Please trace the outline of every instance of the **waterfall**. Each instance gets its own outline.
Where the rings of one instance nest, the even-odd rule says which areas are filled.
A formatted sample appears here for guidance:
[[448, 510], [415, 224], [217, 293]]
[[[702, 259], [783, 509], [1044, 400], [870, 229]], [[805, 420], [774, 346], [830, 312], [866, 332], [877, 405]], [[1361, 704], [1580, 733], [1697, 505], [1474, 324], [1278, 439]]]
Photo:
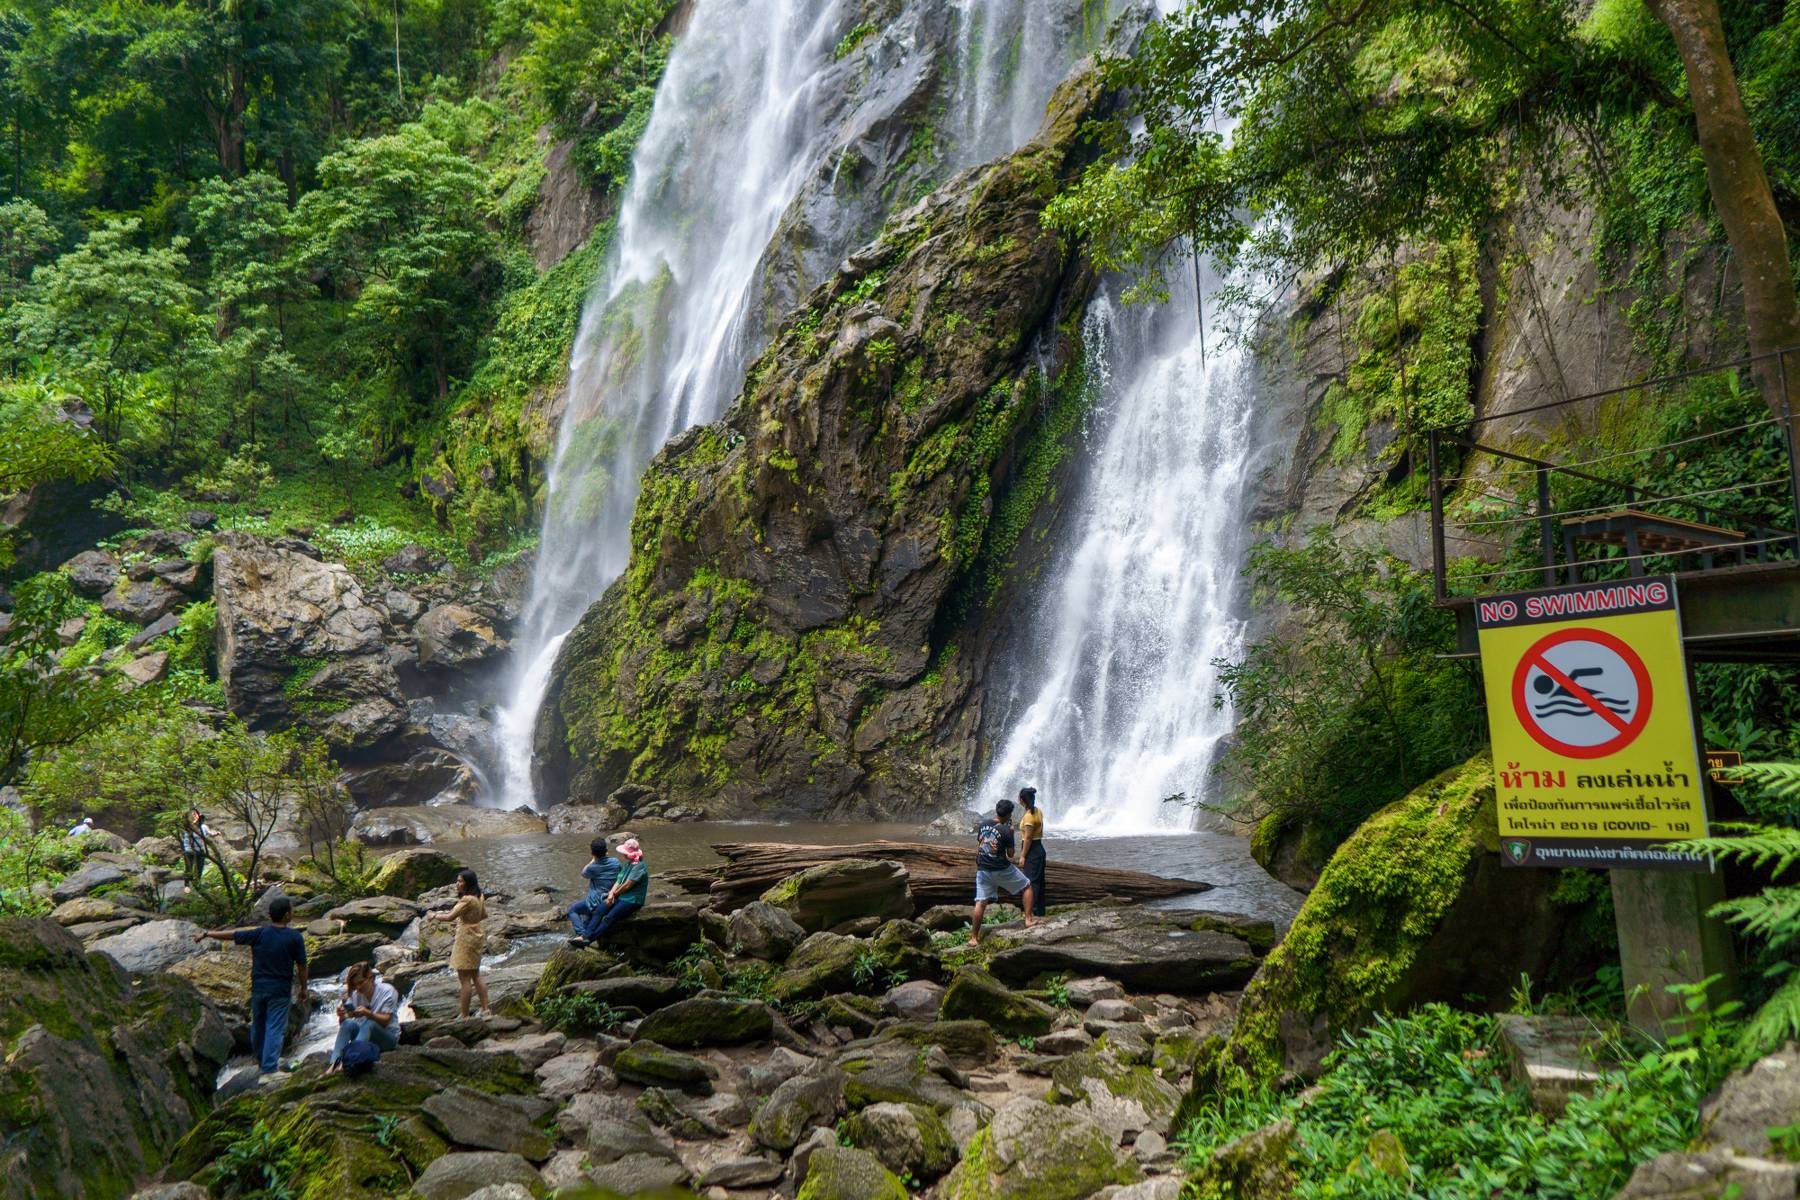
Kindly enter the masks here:
[[874, 235], [887, 212], [963, 166], [1012, 150], [1035, 131], [1050, 91], [1096, 36], [1106, 5], [1084, 0], [916, 0], [879, 28], [862, 23], [856, 0], [700, 0], [667, 65], [621, 206], [611, 251], [582, 313], [552, 465], [533, 580], [514, 643], [515, 664], [496, 723], [498, 793], [488, 803], [537, 806], [532, 771], [532, 735], [563, 637], [627, 564], [629, 524], [642, 472], [657, 450], [676, 433], [719, 417], [786, 308], [851, 249]]
[[992, 709], [1010, 711], [1005, 734], [974, 800], [981, 808], [1027, 784], [1035, 786], [1055, 830], [1139, 833], [1192, 829], [1197, 810], [1167, 797], [1203, 798], [1217, 749], [1232, 727], [1231, 715], [1216, 708], [1215, 658], [1232, 656], [1242, 645], [1243, 623], [1236, 604], [1244, 540], [1240, 499], [1249, 481], [1251, 409], [1246, 356], [1231, 348], [1204, 356], [1193, 291], [1183, 262], [1164, 305], [1122, 306], [1113, 299], [1116, 283], [1091, 305], [1083, 335], [1096, 398], [1089, 431], [1089, 463], [1059, 551], [1052, 559], [1031, 624], [1034, 631], [1012, 665], [1011, 697], [990, 700]]

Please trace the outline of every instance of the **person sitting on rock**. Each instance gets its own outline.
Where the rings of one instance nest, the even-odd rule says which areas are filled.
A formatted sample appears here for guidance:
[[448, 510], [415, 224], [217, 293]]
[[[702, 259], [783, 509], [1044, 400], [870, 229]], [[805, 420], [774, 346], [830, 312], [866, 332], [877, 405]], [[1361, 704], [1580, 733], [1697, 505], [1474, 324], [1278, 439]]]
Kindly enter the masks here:
[[1014, 806], [1012, 800], [1002, 799], [996, 804], [994, 820], [983, 823], [978, 831], [976, 891], [968, 945], [977, 946], [987, 904], [1003, 892], [1013, 896], [1023, 893], [1022, 904], [1026, 927], [1034, 927], [1038, 922], [1033, 913], [1033, 894], [1031, 882], [1017, 864], [1014, 831], [1010, 821]]
[[290, 927], [292, 900], [284, 895], [275, 895], [269, 907], [269, 924], [253, 929], [214, 929], [195, 935], [196, 944], [207, 938], [251, 946], [252, 968], [250, 1039], [252, 1054], [264, 1076], [277, 1070], [286, 1036], [290, 1004], [296, 1000], [304, 1005], [308, 975], [305, 942], [300, 932]]
[[71, 837], [85, 836], [95, 831], [95, 822], [91, 816], [85, 816], [82, 820], [68, 830], [66, 836]]
[[367, 961], [353, 963], [345, 972], [345, 996], [335, 1010], [340, 1023], [326, 1074], [334, 1074], [340, 1070], [345, 1049], [354, 1041], [370, 1041], [386, 1053], [398, 1047], [401, 1028], [399, 1014], [400, 998], [396, 989], [378, 976]]
[[596, 914], [586, 935], [571, 940], [571, 945], [580, 948], [599, 943], [613, 926], [637, 913], [647, 901], [649, 873], [643, 859], [643, 853], [637, 838], [629, 838], [618, 846], [617, 851], [627, 864], [604, 897], [603, 906]]
[[585, 897], [570, 907], [568, 914], [576, 934], [584, 943], [593, 936], [593, 929], [606, 905], [609, 891], [620, 872], [621, 864], [609, 856], [607, 840], [603, 837], [595, 837], [590, 844], [591, 860], [581, 871], [588, 883]]

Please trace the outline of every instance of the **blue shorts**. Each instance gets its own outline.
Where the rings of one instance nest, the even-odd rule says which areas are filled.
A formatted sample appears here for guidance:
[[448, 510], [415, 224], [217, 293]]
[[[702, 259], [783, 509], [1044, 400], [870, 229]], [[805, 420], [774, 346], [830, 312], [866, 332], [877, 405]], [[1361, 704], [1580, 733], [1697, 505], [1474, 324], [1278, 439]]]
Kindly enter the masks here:
[[976, 903], [997, 899], [1002, 891], [1012, 895], [1017, 895], [1030, 885], [1030, 880], [1017, 866], [1009, 864], [1004, 868], [991, 870], [977, 869], [975, 899]]

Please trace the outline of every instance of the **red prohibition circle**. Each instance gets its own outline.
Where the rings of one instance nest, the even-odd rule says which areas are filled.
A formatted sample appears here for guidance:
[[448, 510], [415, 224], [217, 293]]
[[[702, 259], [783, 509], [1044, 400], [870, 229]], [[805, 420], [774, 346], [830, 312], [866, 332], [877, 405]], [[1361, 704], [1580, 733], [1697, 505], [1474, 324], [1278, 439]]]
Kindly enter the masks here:
[[[1589, 628], [1569, 628], [1547, 635], [1529, 647], [1521, 657], [1512, 682], [1512, 697], [1516, 715], [1522, 727], [1538, 744], [1558, 755], [1580, 759], [1597, 759], [1627, 748], [1643, 732], [1652, 708], [1653, 692], [1651, 676], [1639, 655], [1625, 642], [1612, 634]], [[1572, 641], [1592, 641], [1615, 652], [1633, 673], [1638, 689], [1638, 705], [1631, 721], [1610, 740], [1593, 746], [1575, 746], [1558, 741], [1538, 726], [1531, 716], [1525, 697], [1525, 685], [1530, 671], [1550, 648]]]

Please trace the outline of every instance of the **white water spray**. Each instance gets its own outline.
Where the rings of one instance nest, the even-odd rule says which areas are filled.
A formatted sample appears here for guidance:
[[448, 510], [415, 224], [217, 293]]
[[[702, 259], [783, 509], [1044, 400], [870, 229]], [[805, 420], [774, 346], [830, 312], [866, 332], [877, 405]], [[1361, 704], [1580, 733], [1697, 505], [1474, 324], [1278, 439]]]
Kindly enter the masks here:
[[[1094, 6], [1078, 0], [915, 0], [879, 30], [864, 29], [854, 0], [701, 0], [670, 59], [623, 198], [612, 253], [586, 305], [571, 362], [567, 402], [548, 479], [546, 511], [530, 594], [515, 644], [516, 666], [496, 725], [498, 793], [488, 803], [535, 805], [532, 738], [560, 644], [577, 620], [627, 565], [629, 524], [642, 472], [659, 447], [685, 428], [718, 418], [782, 314], [780, 300], [816, 283], [794, 259], [830, 264], [875, 233], [890, 203], [906, 199], [902, 185], [918, 186], [922, 158], [933, 180], [1021, 145], [1036, 128], [1051, 89], [1097, 33]], [[878, 198], [856, 191], [844, 168], [873, 164]], [[808, 222], [801, 244], [772, 245], [797, 212]], [[909, 125], [915, 132], [904, 156], [881, 139]], [[921, 101], [926, 115], [892, 119]]]
[[1027, 783], [1036, 786], [1054, 829], [1120, 834], [1192, 829], [1196, 810], [1167, 797], [1203, 798], [1217, 748], [1232, 726], [1231, 715], [1215, 707], [1215, 659], [1237, 653], [1244, 629], [1236, 604], [1243, 546], [1241, 501], [1250, 461], [1250, 401], [1244, 357], [1231, 349], [1206, 356], [1196, 325], [1196, 301], [1185, 271], [1171, 271], [1171, 298], [1166, 304], [1127, 308], [1104, 296], [1091, 305], [1084, 332], [1097, 398], [1092, 421], [1093, 453], [1069, 533], [1046, 578], [1054, 582], [1034, 616], [1039, 631], [1019, 659], [1012, 722], [976, 799], [981, 807]]

